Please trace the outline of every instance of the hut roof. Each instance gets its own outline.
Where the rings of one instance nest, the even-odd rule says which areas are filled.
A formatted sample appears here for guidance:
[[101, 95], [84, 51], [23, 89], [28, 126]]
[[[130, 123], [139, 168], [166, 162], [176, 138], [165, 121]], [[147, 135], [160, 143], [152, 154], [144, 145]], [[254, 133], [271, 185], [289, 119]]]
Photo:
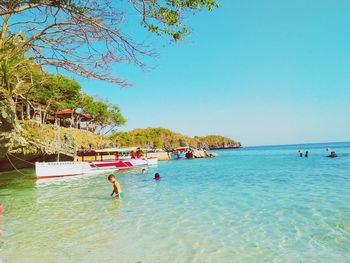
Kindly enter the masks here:
[[74, 110], [70, 109], [65, 109], [60, 111], [59, 111], [55, 113], [58, 117], [64, 118], [68, 118], [72, 116], [73, 113], [74, 115]]
[[61, 110], [55, 113], [57, 117], [62, 118], [69, 118], [73, 115], [77, 116], [81, 116], [81, 121], [89, 121], [94, 119], [95, 118], [91, 115], [87, 113], [78, 113], [73, 109], [63, 109], [65, 110]]
[[81, 117], [81, 121], [90, 121], [94, 119], [94, 117], [93, 116], [89, 114], [83, 114], [85, 113], [81, 114], [82, 118]]

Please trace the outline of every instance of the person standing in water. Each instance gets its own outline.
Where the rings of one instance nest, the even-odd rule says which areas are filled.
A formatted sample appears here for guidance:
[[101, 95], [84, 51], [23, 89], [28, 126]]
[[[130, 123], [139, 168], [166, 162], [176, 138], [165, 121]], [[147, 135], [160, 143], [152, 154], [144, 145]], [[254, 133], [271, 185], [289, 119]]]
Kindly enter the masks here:
[[308, 158], [309, 154], [309, 152], [307, 150], [305, 153], [305, 157]]
[[111, 195], [112, 197], [115, 193], [117, 198], [123, 197], [124, 194], [123, 193], [120, 185], [119, 182], [118, 182], [113, 174], [112, 174], [108, 176], [108, 180], [113, 186], [113, 193], [112, 191]]
[[302, 150], [299, 150], [298, 152], [300, 157], [304, 157], [303, 156]]

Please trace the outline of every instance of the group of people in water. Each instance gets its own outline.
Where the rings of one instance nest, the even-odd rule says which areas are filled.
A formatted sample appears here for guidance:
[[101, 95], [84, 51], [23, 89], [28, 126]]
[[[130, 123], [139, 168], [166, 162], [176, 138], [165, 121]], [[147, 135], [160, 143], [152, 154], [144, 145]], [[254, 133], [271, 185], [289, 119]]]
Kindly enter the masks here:
[[[123, 198], [124, 196], [124, 194], [121, 187], [119, 182], [118, 182], [113, 174], [110, 174], [108, 177], [108, 181], [112, 184], [113, 188], [113, 192], [111, 194], [112, 197], [119, 198]], [[155, 173], [154, 178], [155, 181], [159, 181], [160, 179], [161, 178], [159, 173]], [[146, 174], [147, 172], [147, 170], [146, 169], [142, 169], [142, 174]]]
[[[303, 153], [302, 150], [299, 150], [298, 152], [300, 157], [303, 157]], [[309, 157], [309, 151], [306, 151], [304, 157], [307, 158]]]
[[[302, 150], [299, 150], [298, 152], [300, 157], [303, 157], [308, 158], [309, 156], [309, 151], [305, 151], [305, 153], [304, 155]], [[331, 151], [331, 153], [327, 156], [325, 157], [334, 158], [338, 157], [338, 156], [335, 151]], [[328, 148], [325, 150], [328, 152], [331, 150]]]

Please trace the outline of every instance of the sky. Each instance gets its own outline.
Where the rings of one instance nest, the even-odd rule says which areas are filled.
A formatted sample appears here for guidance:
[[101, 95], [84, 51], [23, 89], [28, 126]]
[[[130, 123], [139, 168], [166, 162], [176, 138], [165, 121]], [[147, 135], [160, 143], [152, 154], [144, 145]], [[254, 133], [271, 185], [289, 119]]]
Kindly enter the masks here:
[[212, 134], [227, 136], [236, 139], [244, 145], [267, 145], [318, 142], [350, 141], [350, 1], [302, 0], [285, 1], [275, 0], [221, 0], [221, 8], [213, 11], [187, 15], [186, 19], [193, 33], [182, 43], [175, 44], [145, 33], [139, 25], [127, 24], [126, 29], [132, 31], [136, 38], [153, 44], [157, 51], [157, 57], [148, 60], [150, 70], [144, 71], [134, 66], [115, 66], [112, 74], [124, 77], [132, 83], [132, 87], [125, 89], [101, 81], [76, 78], [90, 95], [99, 95], [120, 106], [128, 121], [120, 130], [150, 127], [164, 127], [191, 136], [202, 136]]

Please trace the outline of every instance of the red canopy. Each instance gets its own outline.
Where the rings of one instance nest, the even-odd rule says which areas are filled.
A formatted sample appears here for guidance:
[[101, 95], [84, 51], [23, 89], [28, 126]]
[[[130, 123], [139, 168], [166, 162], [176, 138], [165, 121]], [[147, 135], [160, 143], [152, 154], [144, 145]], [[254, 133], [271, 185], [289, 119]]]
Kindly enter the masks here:
[[74, 110], [70, 109], [65, 109], [60, 111], [59, 111], [55, 113], [58, 117], [65, 118], [71, 117], [72, 115], [73, 113], [74, 115]]
[[75, 114], [81, 116], [81, 121], [89, 121], [93, 119], [93, 116], [87, 113], [76, 113], [74, 109], [66, 109], [59, 111], [55, 113], [57, 117], [62, 118], [71, 118], [71, 116]]

